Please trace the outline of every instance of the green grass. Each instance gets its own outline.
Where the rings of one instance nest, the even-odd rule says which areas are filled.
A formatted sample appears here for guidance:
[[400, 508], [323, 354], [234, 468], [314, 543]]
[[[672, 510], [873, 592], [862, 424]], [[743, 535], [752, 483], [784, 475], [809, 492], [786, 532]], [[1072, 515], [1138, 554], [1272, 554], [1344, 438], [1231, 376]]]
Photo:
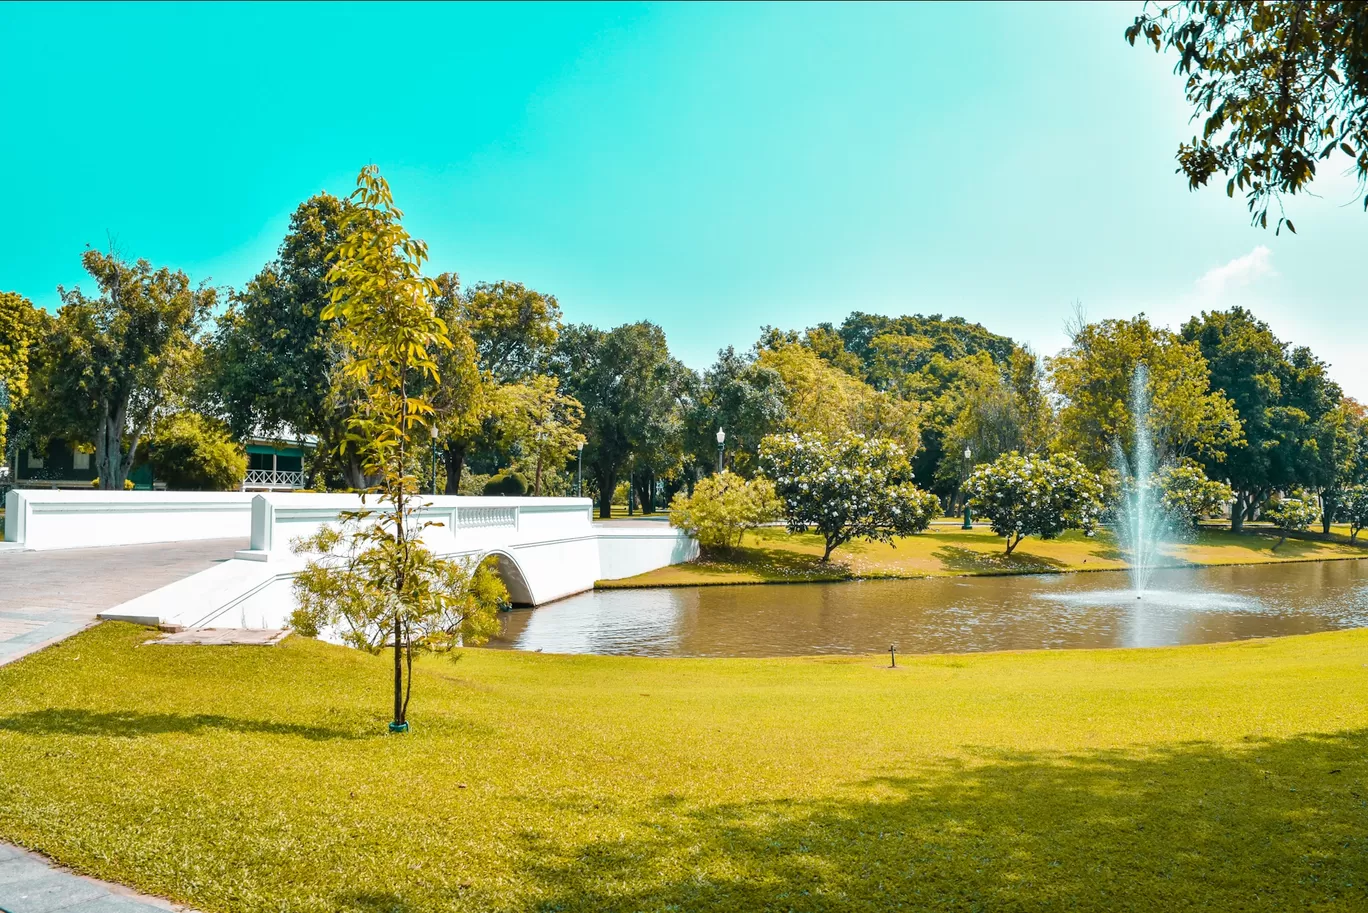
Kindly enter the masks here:
[[[1004, 541], [983, 525], [967, 531], [945, 523], [916, 536], [897, 539], [893, 545], [857, 541], [838, 548], [829, 564], [822, 564], [823, 540], [816, 534], [791, 534], [779, 528], [766, 528], [747, 534], [743, 546], [728, 555], [714, 556], [688, 564], [671, 566], [629, 578], [599, 582], [599, 588], [841, 580], [855, 578], [888, 578], [1106, 570], [1120, 570], [1126, 565], [1111, 533], [1103, 529], [1093, 539], [1074, 531], [1050, 541], [1028, 538], [1009, 557], [1004, 554]], [[1276, 549], [1278, 537], [1265, 529], [1237, 535], [1225, 530], [1204, 529], [1166, 551], [1167, 562], [1173, 565], [1223, 565], [1368, 557], [1368, 539], [1352, 545], [1346, 540], [1289, 539]]]
[[719, 660], [572, 657], [473, 650], [420, 665], [408, 736], [385, 736], [388, 660], [293, 637], [280, 647], [142, 647], [146, 630], [108, 623], [0, 671], [0, 836], [48, 854], [62, 863], [217, 913], [440, 911], [1326, 910], [1368, 909], [1368, 632], [1356, 631], [1235, 644], [1154, 650], [1041, 652], [905, 658], [891, 671], [885, 657]]

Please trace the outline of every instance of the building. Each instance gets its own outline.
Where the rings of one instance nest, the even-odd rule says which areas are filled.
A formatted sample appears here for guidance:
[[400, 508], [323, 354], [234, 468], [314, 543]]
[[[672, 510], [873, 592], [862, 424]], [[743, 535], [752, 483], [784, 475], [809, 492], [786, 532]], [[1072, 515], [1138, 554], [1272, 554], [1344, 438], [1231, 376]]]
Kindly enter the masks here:
[[248, 469], [242, 485], [242, 491], [288, 491], [302, 489], [305, 483], [304, 460], [307, 453], [317, 447], [318, 440], [314, 435], [293, 436], [293, 430], [286, 428], [280, 435], [272, 436], [258, 432], [245, 441], [248, 461]]
[[[62, 489], [92, 488], [97, 477], [94, 455], [62, 439], [53, 439], [44, 450], [32, 446], [19, 448], [14, 458], [14, 487]], [[152, 490], [157, 487], [150, 465], [143, 465], [135, 468], [128, 477], [136, 490]]]

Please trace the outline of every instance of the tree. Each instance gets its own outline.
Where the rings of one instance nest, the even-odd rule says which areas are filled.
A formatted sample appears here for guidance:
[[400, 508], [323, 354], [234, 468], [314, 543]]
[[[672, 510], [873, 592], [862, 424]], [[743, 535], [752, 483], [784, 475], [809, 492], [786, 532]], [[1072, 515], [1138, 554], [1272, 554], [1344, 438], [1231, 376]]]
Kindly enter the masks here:
[[741, 356], [730, 346], [719, 351], [716, 362], [704, 373], [696, 396], [691, 401], [686, 422], [687, 448], [697, 466], [709, 468], [716, 464], [716, 431], [725, 430], [727, 464], [731, 470], [745, 477], [752, 476], [757, 467], [759, 444], [764, 437], [779, 430], [786, 417], [784, 382], [779, 373], [772, 368], [759, 364], [754, 357]]
[[149, 436], [143, 461], [151, 465], [156, 478], [174, 490], [227, 491], [236, 490], [242, 485], [248, 466], [245, 450], [231, 435], [227, 427], [218, 421], [187, 410], [158, 418]]
[[1358, 533], [1368, 524], [1368, 485], [1359, 484], [1347, 487], [1344, 491], [1339, 504], [1339, 516], [1349, 525], [1351, 541], [1356, 541]]
[[1052, 540], [1068, 529], [1081, 529], [1091, 536], [1103, 511], [1101, 482], [1073, 454], [1059, 453], [1049, 456], [1026, 456], [1010, 452], [977, 469], [965, 485], [970, 505], [976, 514], [989, 520], [994, 532], [1006, 539], [1006, 554], [1010, 554], [1027, 535]]
[[460, 303], [461, 318], [475, 342], [480, 365], [501, 383], [517, 381], [545, 371], [556, 342], [561, 322], [561, 313], [555, 297], [537, 292], [517, 282], [500, 281], [475, 285], [464, 294]]
[[[1132, 46], [1141, 37], [1158, 52], [1173, 50], [1180, 54], [1174, 73], [1185, 76], [1185, 97], [1193, 107], [1192, 120], [1203, 119], [1202, 134], [1179, 146], [1176, 159], [1192, 190], [1205, 185], [1218, 173], [1227, 176], [1226, 195], [1243, 191], [1255, 225], [1267, 228], [1269, 204], [1306, 189], [1316, 174], [1316, 163], [1341, 152], [1352, 160], [1361, 182], [1368, 180], [1368, 54], [1363, 53], [1368, 29], [1368, 6], [1358, 2], [1323, 2], [1319, 0], [1277, 0], [1273, 2], [1188, 0], [1148, 5], [1124, 34]], [[1294, 225], [1280, 214], [1274, 230]]]
[[762, 476], [749, 480], [729, 471], [723, 471], [700, 480], [691, 494], [678, 492], [670, 504], [670, 525], [685, 530], [698, 539], [701, 548], [707, 551], [738, 548], [745, 532], [778, 518], [782, 509], [772, 482]]
[[340, 528], [326, 527], [297, 545], [298, 551], [315, 555], [295, 579], [294, 589], [299, 603], [294, 626], [315, 632], [326, 625], [345, 624], [343, 638], [356, 647], [378, 652], [388, 640], [393, 649], [394, 691], [392, 732], [406, 731], [414, 651], [422, 648], [447, 649], [458, 643], [479, 643], [497, 629], [496, 610], [507, 594], [489, 569], [435, 556], [421, 541], [428, 522], [420, 521], [417, 470], [433, 408], [413, 391], [417, 378], [440, 381], [433, 352], [450, 345], [446, 326], [434, 311], [435, 283], [421, 275], [427, 245], [408, 236], [386, 181], [372, 164], [361, 171], [351, 200], [355, 209], [342, 221], [343, 238], [328, 276], [333, 291], [323, 319], [336, 321], [336, 339], [345, 354], [341, 369], [347, 381], [366, 398], [347, 418], [346, 442], [360, 453], [364, 471], [379, 482], [372, 490], [379, 504], [346, 514]]
[[1167, 513], [1177, 521], [1190, 528], [1195, 528], [1201, 519], [1215, 514], [1231, 503], [1234, 497], [1233, 491], [1226, 483], [1209, 479], [1196, 461], [1184, 461], [1163, 468], [1156, 475], [1154, 481], [1161, 493], [1162, 504]]
[[612, 496], [619, 480], [631, 469], [640, 472], [646, 481], [652, 473], [663, 473], [682, 458], [682, 414], [691, 372], [669, 354], [664, 332], [651, 322], [638, 322], [603, 331], [587, 325], [567, 326], [560, 335], [556, 358], [557, 371], [565, 391], [584, 407], [585, 465], [598, 493], [600, 517], [610, 517]]
[[1227, 449], [1241, 441], [1241, 422], [1234, 405], [1220, 389], [1213, 389], [1207, 363], [1199, 346], [1162, 328], [1155, 328], [1142, 314], [1131, 320], [1108, 320], [1085, 325], [1074, 334], [1070, 345], [1048, 363], [1053, 385], [1063, 401], [1059, 416], [1061, 448], [1074, 452], [1094, 472], [1108, 466], [1114, 442], [1134, 441], [1134, 420], [1130, 404], [1132, 378], [1139, 364], [1148, 366], [1149, 428], [1161, 458], [1201, 457], [1220, 461]]
[[81, 262], [100, 288], [100, 297], [89, 298], [78, 288], [58, 290], [63, 302], [41, 356], [37, 387], [45, 392], [34, 424], [41, 436], [58, 436], [94, 444], [96, 470], [103, 490], [121, 490], [152, 420], [174, 391], [188, 385], [189, 360], [195, 356], [195, 337], [217, 299], [214, 288], [193, 287], [184, 272], [153, 268], [145, 259], [130, 264], [116, 254], [87, 250]]
[[33, 306], [32, 302], [16, 293], [0, 293], [0, 467], [6, 463], [9, 451], [7, 438], [9, 416], [22, 405], [29, 392], [30, 363], [37, 343], [47, 335], [48, 315]]
[[1227, 480], [1237, 495], [1231, 514], [1233, 531], [1241, 531], [1244, 521], [1275, 491], [1314, 485], [1322, 468], [1320, 439], [1329, 413], [1342, 398], [1327, 376], [1325, 366], [1304, 349], [1289, 352], [1264, 323], [1241, 307], [1225, 311], [1204, 312], [1188, 321], [1181, 331], [1184, 340], [1199, 347], [1210, 372], [1211, 384], [1232, 402], [1241, 430], [1240, 439], [1223, 448], [1223, 452], [1209, 451], [1200, 457], [1210, 476]]
[[534, 464], [533, 496], [541, 495], [543, 466], [562, 468], [569, 458], [586, 439], [579, 431], [585, 417], [582, 405], [572, 397], [559, 393], [559, 379], [546, 375], [536, 375], [527, 382], [509, 385], [503, 393], [509, 400], [503, 431]]
[[[1320, 497], [1322, 532], [1328, 535], [1346, 489], [1368, 478], [1368, 418], [1362, 405], [1345, 396], [1338, 405], [1327, 411], [1320, 422], [1316, 443], [1317, 462], [1311, 475], [1313, 487]], [[1326, 392], [1336, 392], [1339, 387], [1326, 383]]]
[[857, 538], [893, 544], [894, 537], [912, 535], [925, 529], [940, 510], [937, 497], [912, 485], [912, 470], [905, 450], [895, 442], [848, 432], [836, 438], [817, 433], [774, 435], [762, 441], [760, 457], [763, 474], [774, 482], [775, 491], [783, 505], [789, 531], [799, 533], [815, 530], [826, 541], [822, 561], [828, 561], [833, 550]]
[[1274, 547], [1274, 551], [1283, 544], [1290, 533], [1305, 530], [1318, 519], [1321, 512], [1313, 500], [1301, 493], [1297, 493], [1292, 496], [1276, 498], [1263, 508], [1261, 516], [1280, 530], [1280, 538]]

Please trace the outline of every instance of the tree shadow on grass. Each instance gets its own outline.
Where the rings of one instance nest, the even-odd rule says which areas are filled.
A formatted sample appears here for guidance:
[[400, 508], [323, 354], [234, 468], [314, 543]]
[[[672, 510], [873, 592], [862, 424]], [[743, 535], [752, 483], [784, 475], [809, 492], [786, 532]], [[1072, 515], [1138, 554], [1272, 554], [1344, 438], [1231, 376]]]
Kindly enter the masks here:
[[1368, 910], [1368, 730], [1332, 734], [1250, 742], [1237, 748], [1195, 742], [1160, 751], [1105, 751], [1065, 754], [976, 751], [969, 759], [850, 784], [832, 798], [780, 800], [680, 809], [658, 803], [629, 836], [571, 848], [550, 836], [528, 838], [524, 856], [544, 902], [527, 908], [542, 911], [728, 910], [1097, 910]]
[[230, 732], [295, 736], [313, 741], [371, 739], [373, 734], [344, 729], [247, 719], [207, 714], [142, 713], [129, 711], [101, 712], [77, 709], [45, 709], [0, 718], [0, 730], [33, 735], [113, 736], [130, 738], [171, 733], [191, 733], [204, 729], [217, 729]]
[[700, 577], [723, 579], [735, 577], [738, 572], [753, 574], [766, 581], [798, 580], [831, 580], [848, 578], [850, 574], [848, 567], [836, 560], [824, 564], [818, 556], [780, 548], [769, 548], [757, 545], [744, 545], [734, 549], [711, 552], [690, 565], [690, 570]]
[[1000, 574], [1049, 573], [1068, 569], [1069, 565], [1061, 561], [1036, 555], [1017, 553], [1009, 556], [1000, 551], [989, 553], [956, 546], [946, 545], [937, 549], [932, 555], [942, 563], [947, 570], [964, 574]]

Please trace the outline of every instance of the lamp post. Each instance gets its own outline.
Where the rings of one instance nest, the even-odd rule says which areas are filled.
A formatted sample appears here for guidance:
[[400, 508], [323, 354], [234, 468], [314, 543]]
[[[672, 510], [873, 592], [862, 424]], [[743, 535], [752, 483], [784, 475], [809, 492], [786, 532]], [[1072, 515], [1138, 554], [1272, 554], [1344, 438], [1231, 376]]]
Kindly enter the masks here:
[[432, 451], [432, 494], [436, 497], [438, 484], [437, 477], [437, 452], [438, 430], [435, 423], [430, 425], [430, 431]]
[[718, 450], [718, 465], [717, 470], [719, 474], [723, 471], [723, 466], [724, 444], [726, 435], [724, 430], [719, 428], [716, 434], [716, 438]]
[[[962, 528], [966, 530], [972, 529], [972, 517], [968, 497], [965, 495], [964, 506], [964, 519]], [[967, 446], [964, 451], [964, 461], [965, 468], [962, 475], [967, 479], [967, 472], [972, 456], [972, 450]]]
[[578, 446], [577, 470], [576, 487], [576, 498], [581, 497], [582, 485], [582, 457], [585, 442], [582, 440]]

